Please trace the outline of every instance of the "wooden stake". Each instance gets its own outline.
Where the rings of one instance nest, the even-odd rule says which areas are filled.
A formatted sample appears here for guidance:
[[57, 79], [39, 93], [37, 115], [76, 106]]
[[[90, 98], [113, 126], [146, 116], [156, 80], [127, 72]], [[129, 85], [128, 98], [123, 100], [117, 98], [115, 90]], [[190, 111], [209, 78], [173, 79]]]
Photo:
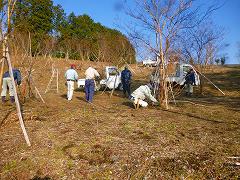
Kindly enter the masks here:
[[15, 101], [16, 106], [19, 119], [21, 128], [23, 132], [25, 140], [28, 146], [31, 146], [31, 144], [26, 130], [24, 124], [22, 115], [21, 110], [21, 109], [18, 97], [15, 83], [13, 73], [10, 57], [7, 45], [7, 36], [4, 40], [5, 48], [4, 50], [6, 54], [6, 59], [8, 63], [10, 77], [13, 84], [13, 88]]
[[2, 62], [0, 63], [2, 63], [0, 75], [0, 88], [2, 88], [2, 82], [4, 71], [5, 62], [6, 56], [5, 46], [4, 39], [3, 40], [3, 55]]
[[35, 89], [36, 93], [40, 98], [45, 105], [45, 102], [40, 93], [36, 86], [35, 85]]
[[57, 76], [57, 93], [59, 93], [59, 83], [58, 85], [59, 78], [58, 69], [56, 70]]
[[5, 58], [3, 58], [1, 63], [2, 63], [0, 75], [0, 89], [2, 86], [2, 82], [4, 71], [5, 62]]
[[[107, 84], [101, 94], [102, 96], [104, 93], [107, 89]], [[107, 83], [110, 77], [111, 76], [109, 76], [106, 81], [106, 83]]]
[[52, 69], [52, 75], [49, 82], [45, 91], [45, 95], [47, 93], [50, 87], [52, 81], [54, 77], [54, 73]]
[[204, 75], [202, 74], [203, 73], [197, 72], [201, 75], [207, 80], [217, 89], [224, 95], [226, 94], [219, 88], [209, 79]]
[[137, 74], [126, 61], [123, 57], [122, 59], [129, 68], [134, 74]]
[[33, 84], [36, 94], [37, 95], [38, 95], [43, 103], [45, 104], [45, 102], [40, 93], [38, 89], [35, 84], [34, 79], [32, 77], [28, 77], [31, 78], [32, 86]]
[[[195, 72], [197, 72], [201, 75], [208, 81], [217, 89], [224, 95], [226, 94], [219, 88], [209, 79], [203, 74], [199, 71], [198, 71], [196, 67], [193, 68], [197, 71]], [[201, 83], [201, 82], [200, 81], [200, 83]]]

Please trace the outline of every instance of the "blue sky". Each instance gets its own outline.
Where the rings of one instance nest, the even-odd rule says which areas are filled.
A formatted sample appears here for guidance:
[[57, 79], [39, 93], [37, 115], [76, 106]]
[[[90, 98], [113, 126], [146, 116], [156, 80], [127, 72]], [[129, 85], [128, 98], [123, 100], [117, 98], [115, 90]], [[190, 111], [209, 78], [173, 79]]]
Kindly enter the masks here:
[[[67, 14], [73, 11], [76, 15], [87, 14], [96, 22], [100, 22], [102, 24], [111, 28], [115, 28], [119, 29], [117, 26], [119, 19], [124, 20], [124, 18], [128, 18], [123, 12], [120, 4], [121, 0], [53, 0], [55, 4], [60, 4], [64, 9]], [[240, 0], [225, 0], [226, 1], [225, 5], [220, 9], [214, 12], [213, 17], [213, 21], [218, 25], [224, 28], [226, 33], [223, 42], [231, 44], [230, 46], [224, 50], [223, 54], [227, 51], [229, 59], [228, 58], [227, 63], [235, 64], [236, 63], [240, 63], [236, 58], [237, 50], [237, 42], [240, 41]], [[207, 2], [207, 0], [202, 0]], [[219, 0], [223, 2], [223, 0]]]

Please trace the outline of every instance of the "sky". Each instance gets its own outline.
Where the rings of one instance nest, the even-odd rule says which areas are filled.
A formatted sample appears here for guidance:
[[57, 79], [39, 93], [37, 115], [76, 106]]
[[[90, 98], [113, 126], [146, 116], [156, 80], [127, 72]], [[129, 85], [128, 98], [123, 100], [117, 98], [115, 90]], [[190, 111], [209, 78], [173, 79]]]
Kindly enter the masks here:
[[[124, 12], [123, 8], [120, 2], [123, 0], [53, 0], [55, 5], [60, 4], [68, 15], [71, 12], [73, 12], [77, 15], [88, 14], [95, 22], [99, 22], [104, 25], [108, 27], [113, 28], [120, 30], [118, 24], [120, 18], [121, 22], [125, 19], [129, 18]], [[240, 62], [237, 58], [237, 42], [240, 42], [240, 0], [220, 0], [221, 2], [225, 1], [225, 5], [213, 13], [213, 22], [217, 25], [223, 28], [225, 33], [224, 38], [222, 42], [230, 45], [226, 48], [222, 49], [220, 54], [224, 54], [227, 53], [228, 58], [226, 63], [231, 64], [239, 64]], [[209, 0], [201, 0], [207, 2]], [[128, 0], [129, 3], [133, 0]]]

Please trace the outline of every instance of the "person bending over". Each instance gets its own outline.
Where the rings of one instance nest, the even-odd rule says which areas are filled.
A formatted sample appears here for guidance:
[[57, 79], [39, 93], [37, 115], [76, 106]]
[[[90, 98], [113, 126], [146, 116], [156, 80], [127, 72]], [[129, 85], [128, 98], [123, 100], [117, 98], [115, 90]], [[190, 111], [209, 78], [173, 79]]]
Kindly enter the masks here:
[[[2, 102], [5, 103], [6, 101], [7, 89], [9, 89], [10, 100], [12, 104], [13, 103], [15, 102], [14, 94], [13, 83], [10, 77], [10, 75], [9, 71], [8, 71], [3, 74], [2, 93], [1, 91]], [[14, 82], [15, 80], [18, 86], [19, 85], [21, 84], [21, 75], [20, 70], [16, 69], [12, 69], [14, 78]]]
[[140, 86], [140, 87], [135, 90], [131, 95], [130, 100], [136, 105], [138, 104], [143, 107], [147, 107], [148, 105], [148, 103], [144, 100], [147, 99], [148, 99], [154, 103], [157, 104], [158, 102], [153, 96], [151, 93], [152, 88], [153, 88], [151, 84], [149, 83], [150, 84]]

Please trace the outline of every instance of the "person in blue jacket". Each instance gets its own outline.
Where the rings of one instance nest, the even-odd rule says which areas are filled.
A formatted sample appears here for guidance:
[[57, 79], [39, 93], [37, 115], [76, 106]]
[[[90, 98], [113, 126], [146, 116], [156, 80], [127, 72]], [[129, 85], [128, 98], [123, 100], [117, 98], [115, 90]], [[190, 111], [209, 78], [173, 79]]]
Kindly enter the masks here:
[[[129, 70], [127, 66], [125, 68], [121, 73], [121, 80], [123, 87], [123, 92], [125, 97], [130, 97], [131, 93], [131, 86], [130, 88], [131, 82], [132, 74], [130, 70]], [[127, 92], [127, 96], [126, 94]]]
[[[3, 74], [2, 90], [1, 95], [3, 104], [4, 103], [6, 102], [7, 89], [9, 89], [10, 100], [13, 104], [15, 102], [13, 86], [13, 83], [10, 77], [9, 71], [8, 71]], [[15, 80], [18, 86], [19, 85], [21, 84], [21, 75], [20, 70], [16, 69], [13, 69], [14, 82]]]
[[186, 96], [192, 96], [193, 92], [193, 86], [196, 85], [195, 78], [195, 74], [193, 70], [194, 69], [190, 69], [188, 73], [187, 73], [185, 77], [186, 91]]

